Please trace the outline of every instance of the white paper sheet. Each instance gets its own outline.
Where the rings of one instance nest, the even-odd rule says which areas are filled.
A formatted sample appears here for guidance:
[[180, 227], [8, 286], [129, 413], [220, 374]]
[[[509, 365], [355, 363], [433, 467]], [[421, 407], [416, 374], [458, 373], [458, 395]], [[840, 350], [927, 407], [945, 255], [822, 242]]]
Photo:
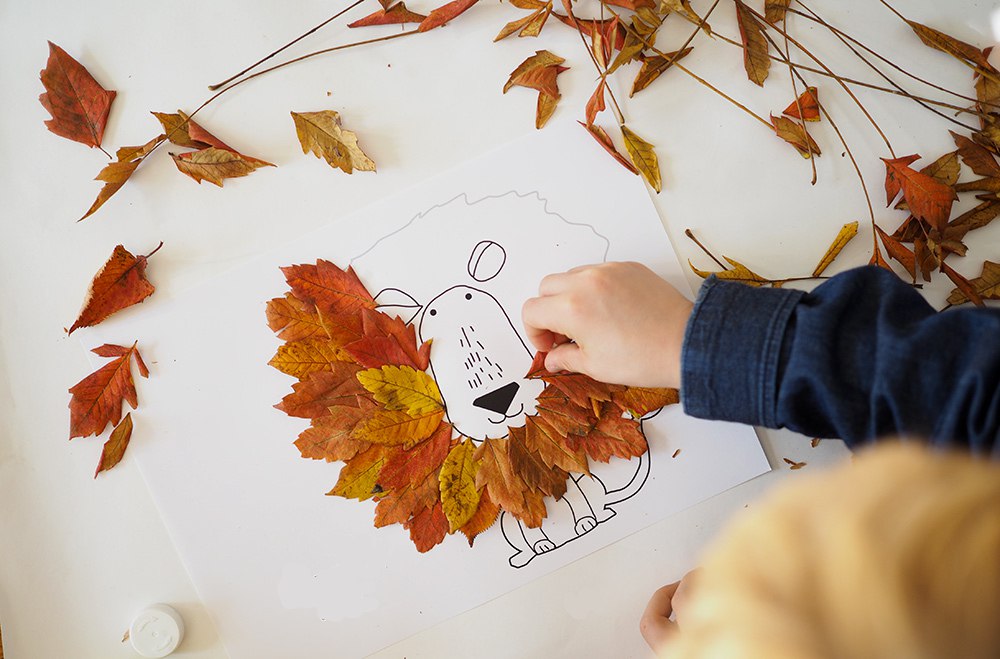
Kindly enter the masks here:
[[[549, 129], [348, 217], [332, 217], [329, 226], [243, 265], [201, 287], [95, 329], [85, 337], [87, 344], [136, 336], [153, 375], [139, 384], [141, 405], [131, 449], [206, 607], [215, 616], [223, 642], [234, 658], [317, 656], [355, 657], [365, 655], [505, 593], [672, 514], [769, 470], [752, 428], [689, 419], [676, 405], [643, 422], [650, 449], [648, 463], [616, 461], [594, 469], [610, 490], [625, 488], [632, 498], [609, 505], [596, 527], [581, 535], [555, 513], [544, 528], [556, 547], [515, 569], [510, 562], [515, 553], [498, 524], [478, 538], [472, 550], [459, 533], [426, 554], [418, 554], [400, 525], [377, 529], [372, 524], [374, 504], [324, 496], [336, 481], [339, 465], [302, 459], [292, 442], [307, 423], [272, 408], [290, 389], [292, 379], [266, 366], [280, 342], [264, 322], [265, 302], [287, 290], [278, 266], [327, 259], [342, 265], [352, 263], [372, 293], [391, 287], [378, 301], [414, 299], [425, 310], [484, 293], [507, 314], [508, 325], [484, 315], [463, 316], [462, 327], [479, 322], [484, 356], [502, 354], [510, 372], [524, 373], [531, 356], [523, 345], [499, 346], [522, 332], [519, 309], [544, 274], [603, 259], [642, 261], [683, 290], [688, 287], [644, 186], [573, 129]], [[437, 370], [448, 360], [444, 340], [431, 356]], [[596, 510], [603, 502], [603, 490], [590, 494]], [[461, 297], [439, 295], [455, 286]]]

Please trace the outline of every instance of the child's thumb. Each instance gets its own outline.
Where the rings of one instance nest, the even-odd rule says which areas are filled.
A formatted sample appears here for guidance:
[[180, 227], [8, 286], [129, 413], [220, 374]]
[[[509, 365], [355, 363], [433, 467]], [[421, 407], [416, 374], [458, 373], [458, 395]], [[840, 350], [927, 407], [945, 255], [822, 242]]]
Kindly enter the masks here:
[[548, 371], [553, 372], [561, 371], [578, 372], [583, 372], [583, 354], [578, 345], [572, 342], [568, 342], [560, 345], [548, 352], [545, 361], [545, 366]]

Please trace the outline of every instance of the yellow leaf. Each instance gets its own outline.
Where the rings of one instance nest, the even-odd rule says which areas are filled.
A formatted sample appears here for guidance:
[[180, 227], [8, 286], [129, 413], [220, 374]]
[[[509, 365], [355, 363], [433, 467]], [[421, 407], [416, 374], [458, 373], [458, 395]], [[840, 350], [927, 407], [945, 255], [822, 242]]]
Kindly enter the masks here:
[[374, 495], [379, 474], [387, 459], [385, 447], [376, 445], [369, 448], [345, 464], [340, 473], [338, 481], [332, 490], [326, 492], [328, 496], [333, 495], [361, 500], [369, 499]]
[[825, 270], [835, 259], [851, 239], [857, 234], [859, 223], [856, 221], [844, 225], [833, 242], [812, 273], [812, 277], [819, 277]]
[[357, 380], [389, 411], [404, 411], [413, 417], [423, 416], [443, 409], [442, 397], [434, 380], [426, 373], [407, 366], [386, 365], [379, 368], [373, 368], [357, 372]]
[[626, 126], [622, 124], [621, 128], [625, 146], [632, 162], [646, 180], [658, 194], [661, 190], [661, 175], [657, 157], [651, 144], [641, 138]]
[[278, 370], [301, 380], [306, 378], [309, 374], [319, 371], [330, 371], [334, 362], [351, 362], [352, 358], [335, 342], [325, 338], [307, 338], [301, 340], [288, 342], [280, 346], [269, 364]]
[[751, 271], [744, 265], [727, 257], [722, 257], [733, 266], [733, 269], [716, 272], [703, 271], [696, 268], [689, 262], [689, 266], [699, 277], [706, 278], [711, 275], [715, 275], [722, 280], [733, 281], [756, 287], [771, 282]]
[[215, 147], [209, 147], [198, 151], [179, 154], [170, 154], [179, 170], [199, 183], [205, 179], [221, 188], [225, 179], [246, 176], [262, 166], [275, 166], [270, 163], [255, 159], [249, 159], [239, 153]]
[[561, 96], [553, 97], [543, 92], [539, 92], [536, 111], [536, 129], [541, 129], [548, 122], [555, 110]]
[[[1000, 299], [1000, 263], [988, 261], [984, 262], [981, 276], [968, 281], [972, 288], [983, 299]], [[948, 297], [947, 302], [951, 305], [956, 305], [968, 301], [968, 296], [959, 288], [955, 288]]]
[[449, 523], [451, 534], [465, 525], [474, 515], [479, 505], [480, 493], [476, 486], [476, 473], [479, 465], [474, 459], [476, 447], [472, 441], [466, 438], [452, 449], [442, 464], [439, 475], [440, 490], [442, 506]]
[[304, 153], [312, 152], [318, 157], [325, 159], [331, 167], [337, 167], [350, 175], [354, 170], [365, 171], [376, 171], [376, 165], [359, 147], [356, 134], [341, 128], [341, 119], [337, 112], [328, 110], [317, 112], [291, 113], [296, 129], [297, 135]]
[[443, 410], [436, 411], [419, 417], [414, 417], [401, 411], [378, 410], [368, 419], [358, 424], [352, 432], [352, 437], [376, 444], [391, 446], [401, 445], [405, 448], [409, 448], [426, 439], [436, 430], [443, 418]]
[[772, 114], [770, 118], [776, 135], [794, 147], [802, 157], [808, 159], [812, 156], [821, 156], [821, 150], [803, 125], [785, 117], [777, 117]]

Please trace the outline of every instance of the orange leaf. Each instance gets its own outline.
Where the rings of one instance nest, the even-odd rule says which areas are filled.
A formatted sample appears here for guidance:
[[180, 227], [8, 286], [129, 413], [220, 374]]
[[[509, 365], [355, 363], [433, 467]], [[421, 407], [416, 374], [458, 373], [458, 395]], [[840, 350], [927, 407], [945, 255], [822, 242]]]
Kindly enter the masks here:
[[442, 504], [438, 502], [432, 507], [426, 509], [415, 515], [403, 525], [409, 530], [411, 539], [419, 552], [423, 553], [428, 551], [442, 542], [447, 534], [449, 527], [448, 521], [443, 511]]
[[[818, 101], [818, 91], [816, 87], [808, 87], [804, 92], [783, 111], [784, 115], [797, 119], [802, 119], [813, 122], [820, 121], [821, 117]], [[802, 116], [798, 113], [801, 106]]]
[[582, 374], [565, 372], [553, 373], [546, 371], [544, 365], [545, 353], [539, 352], [535, 357], [527, 375], [530, 379], [540, 379], [562, 391], [569, 399], [577, 405], [586, 409], [592, 407], [592, 401], [603, 402], [612, 400], [612, 393], [624, 391], [626, 387], [619, 385], [602, 383]]
[[915, 278], [916, 264], [914, 253], [907, 248], [901, 243], [884, 232], [881, 228], [876, 225], [875, 229], [882, 243], [890, 257], [902, 264], [909, 274]]
[[505, 94], [512, 86], [522, 86], [531, 88], [554, 97], [560, 96], [556, 80], [556, 76], [567, 68], [560, 66], [566, 60], [546, 50], [540, 50], [523, 61], [510, 75], [503, 88]]
[[148, 377], [148, 371], [135, 344], [128, 348], [121, 346], [106, 344], [92, 350], [96, 354], [114, 359], [70, 388], [70, 438], [101, 434], [109, 423], [117, 425], [121, 418], [123, 400], [127, 401], [133, 409], [137, 408], [138, 402], [131, 370], [132, 358], [134, 354], [139, 372], [143, 377]]
[[348, 27], [353, 28], [378, 25], [415, 23], [420, 23], [425, 20], [427, 16], [408, 10], [403, 2], [399, 2], [387, 9], [382, 9], [349, 24]]
[[511, 465], [518, 475], [529, 489], [559, 499], [566, 492], [568, 475], [566, 471], [558, 467], [551, 467], [534, 451], [528, 448], [525, 428], [509, 428], [508, 451]]
[[[299, 299], [312, 304], [329, 316], [351, 314], [356, 314], [360, 308], [374, 309], [376, 303], [350, 266], [345, 270], [326, 260], [320, 259], [314, 264], [305, 264], [282, 267], [282, 271], [295, 296]], [[345, 326], [356, 326], [358, 339], [361, 334], [362, 323], [360, 318], [354, 318], [353, 322], [341, 319]]]
[[631, 97], [645, 88], [659, 77], [675, 63], [687, 56], [694, 48], [688, 47], [680, 51], [675, 51], [662, 55], [648, 56], [643, 59], [641, 68], [635, 78], [629, 95]]
[[49, 42], [49, 56], [45, 67], [40, 74], [41, 81], [46, 91], [39, 96], [39, 101], [53, 118], [45, 121], [47, 128], [56, 135], [94, 147], [101, 145], [106, 124], [116, 92], [104, 89], [83, 66], [57, 45]]
[[483, 442], [476, 451], [475, 460], [479, 462], [480, 468], [476, 475], [476, 486], [481, 489], [485, 487], [491, 499], [501, 507], [531, 528], [540, 527], [546, 514], [542, 493], [530, 489], [512, 464], [509, 453], [510, 439], [491, 439]]
[[591, 411], [590, 407], [584, 408], [574, 403], [564, 393], [549, 384], [538, 397], [536, 403], [538, 417], [563, 435], [578, 434], [586, 434], [592, 429], [594, 424], [589, 416]]
[[335, 341], [322, 337], [314, 337], [286, 343], [280, 346], [273, 358], [269, 361], [269, 365], [282, 372], [301, 380], [313, 373], [319, 371], [330, 371], [335, 369], [338, 363], [350, 361], [350, 355]]
[[89, 289], [82, 311], [69, 330], [69, 334], [79, 328], [97, 325], [113, 313], [142, 302], [155, 291], [155, 287], [146, 279], [145, 272], [148, 258], [161, 248], [159, 246], [148, 255], [135, 257], [121, 245], [117, 245], [111, 256], [94, 278]]
[[470, 519], [460, 530], [467, 537], [470, 547], [472, 547], [477, 536], [491, 527], [499, 516], [500, 508], [490, 497], [487, 489], [483, 489], [480, 493], [480, 498], [479, 505], [474, 515]]
[[452, 442], [452, 425], [443, 422], [428, 439], [408, 449], [401, 450], [388, 459], [378, 479], [379, 484], [386, 489], [399, 489], [409, 485], [415, 485], [433, 475], [433, 479], [437, 481], [437, 472], [448, 453]]
[[634, 418], [639, 419], [654, 411], [679, 402], [679, 393], [677, 389], [661, 388], [628, 387], [623, 391], [612, 391], [612, 399], [623, 411], [627, 412]]
[[170, 154], [179, 171], [187, 175], [200, 184], [204, 179], [222, 188], [224, 179], [243, 177], [248, 175], [260, 167], [274, 165], [260, 160], [246, 157], [237, 152], [215, 147], [209, 147], [198, 151], [175, 154]]
[[353, 357], [356, 362], [368, 368], [375, 368], [387, 365], [405, 365], [425, 372], [429, 365], [430, 342], [425, 342], [417, 349], [415, 329], [412, 325], [407, 325], [398, 317], [392, 318], [385, 314], [376, 310], [362, 308], [363, 337], [346, 345], [344, 349]]
[[329, 462], [341, 460], [346, 461], [352, 459], [359, 453], [369, 447], [368, 443], [353, 438], [351, 434], [355, 426], [369, 416], [371, 405], [364, 408], [342, 405], [332, 405], [327, 408], [326, 414], [312, 420], [311, 426], [302, 432], [294, 443], [303, 458], [322, 460]]
[[440, 493], [437, 478], [425, 477], [422, 481], [415, 483], [405, 483], [401, 488], [378, 494], [378, 502], [376, 506], [374, 525], [379, 528], [396, 523], [405, 524], [410, 518], [435, 505], [439, 500]]
[[325, 415], [331, 406], [340, 405], [358, 406], [358, 396], [364, 396], [366, 392], [355, 376], [360, 369], [357, 365], [345, 362], [331, 364], [331, 370], [314, 372], [301, 381], [292, 385], [293, 393], [286, 395], [276, 407], [290, 416], [305, 418], [316, 418]]
[[820, 149], [803, 125], [785, 117], [777, 117], [772, 114], [770, 119], [775, 131], [776, 135], [794, 147], [803, 158], [822, 155]]
[[578, 447], [571, 448], [568, 444], [566, 435], [555, 428], [539, 416], [527, 416], [525, 430], [525, 448], [538, 455], [547, 467], [558, 467], [568, 472], [585, 473], [589, 474], [586, 456]]
[[943, 230], [948, 221], [953, 203], [958, 196], [952, 188], [939, 182], [927, 175], [912, 169], [909, 165], [919, 158], [919, 155], [911, 155], [900, 158], [890, 159], [882, 158], [887, 170], [885, 186], [887, 195], [887, 205], [891, 203], [901, 191], [911, 213], [918, 218], [924, 220], [939, 230]]
[[595, 140], [620, 164], [633, 174], [638, 175], [638, 171], [627, 158], [619, 152], [608, 134], [602, 127], [594, 125], [588, 125], [581, 122], [577, 122], [586, 129]]
[[97, 198], [88, 210], [78, 221], [85, 219], [95, 212], [124, 185], [148, 154], [165, 139], [165, 135], [159, 135], [145, 145], [138, 147], [121, 147], [117, 153], [117, 160], [106, 165], [94, 179], [105, 182]]
[[95, 479], [99, 473], [110, 469], [117, 465], [121, 460], [128, 445], [132, 434], [133, 425], [130, 412], [124, 418], [114, 429], [109, 438], [103, 446], [101, 457], [94, 475]]
[[552, 3], [548, 2], [538, 8], [531, 14], [523, 18], [510, 22], [505, 25], [494, 39], [494, 42], [501, 40], [518, 31], [518, 37], [537, 37], [540, 33], [552, 10]]
[[443, 25], [452, 20], [472, 7], [479, 0], [455, 0], [433, 10], [420, 24], [417, 29], [420, 33]]
[[605, 94], [606, 83], [604, 78], [601, 78], [597, 87], [588, 101], [585, 112], [586, 116], [586, 121], [588, 125], [592, 125], [596, 119], [598, 113], [606, 109], [604, 94]]
[[601, 20], [593, 19], [579, 19], [552, 11], [553, 16], [566, 25], [579, 31], [593, 40], [598, 33], [601, 39], [613, 45], [614, 49], [621, 50], [624, 44], [627, 33], [627, 29], [614, 18]]
[[369, 499], [379, 493], [377, 483], [378, 476], [387, 459], [387, 455], [392, 451], [392, 447], [374, 444], [343, 465], [336, 484], [326, 495], [331, 496], [338, 496], [361, 501]]
[[289, 292], [283, 297], [269, 300], [266, 307], [266, 314], [269, 327], [284, 341], [295, 341], [313, 337], [320, 337], [331, 338], [325, 328], [322, 318], [314, 305], [301, 301]]
[[762, 27], [752, 13], [741, 0], [735, 0], [738, 24], [744, 52], [744, 67], [749, 80], [762, 87], [769, 73], [770, 61], [767, 41], [764, 36]]
[[605, 404], [602, 408], [602, 413], [596, 427], [586, 436], [574, 435], [567, 438], [567, 444], [571, 447], [582, 449], [592, 459], [606, 463], [613, 457], [628, 459], [641, 456], [649, 448], [641, 430], [639, 422], [631, 418], [622, 417], [613, 404]]

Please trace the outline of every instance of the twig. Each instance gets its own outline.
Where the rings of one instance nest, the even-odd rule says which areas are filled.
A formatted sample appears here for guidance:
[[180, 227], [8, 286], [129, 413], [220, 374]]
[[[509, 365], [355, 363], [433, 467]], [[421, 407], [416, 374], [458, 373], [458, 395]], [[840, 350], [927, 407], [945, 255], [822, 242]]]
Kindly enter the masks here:
[[717, 264], [724, 270], [729, 270], [728, 266], [724, 264], [718, 259], [698, 240], [690, 229], [685, 229], [685, 235], [695, 243], [700, 248]]
[[[784, 56], [788, 64], [790, 77], [792, 86], [792, 92], [798, 115], [805, 137], [805, 141], [808, 153], [808, 160], [810, 161], [812, 177], [811, 184], [815, 185], [817, 181], [817, 169], [812, 148], [812, 141], [809, 135], [808, 130], [799, 95], [797, 91], [795, 71], [791, 59], [791, 54], [787, 34], [787, 13], [782, 18], [782, 22], [783, 28], [786, 32], [784, 44]], [[808, 91], [808, 85], [805, 90]]]
[[356, 0], [352, 4], [332, 16], [283, 46], [234, 75], [221, 82], [208, 87], [209, 91], [214, 91], [226, 85], [268, 60], [310, 35], [314, 33], [326, 25], [360, 4], [364, 0]]

